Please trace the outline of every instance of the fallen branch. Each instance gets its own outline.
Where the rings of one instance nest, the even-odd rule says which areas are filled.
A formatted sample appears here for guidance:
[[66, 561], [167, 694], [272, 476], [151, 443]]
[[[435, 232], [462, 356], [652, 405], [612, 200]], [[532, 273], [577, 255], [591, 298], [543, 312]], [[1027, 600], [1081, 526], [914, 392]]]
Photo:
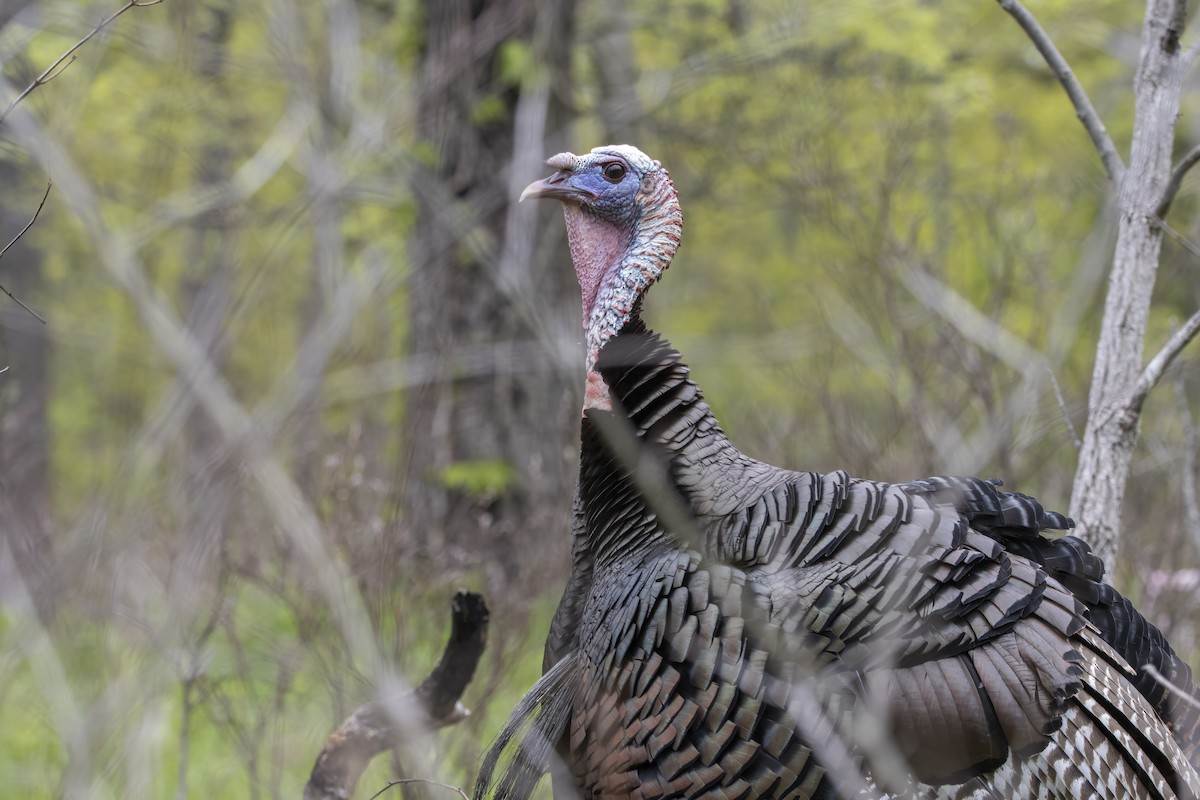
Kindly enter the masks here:
[[1040, 53], [1064, 89], [1076, 111], [1077, 116], [1090, 136], [1109, 177], [1119, 188], [1126, 168], [1098, 113], [1069, 65], [1035, 17], [1017, 0], [998, 0], [1000, 7], [1014, 18]]
[[[458, 700], [471, 679], [486, 644], [488, 611], [482, 595], [459, 590], [452, 602], [452, 626], [449, 640], [439, 663], [421, 685], [394, 698], [366, 703], [350, 715], [328, 738], [316, 762], [303, 796], [305, 800], [344, 800], [351, 797], [358, 781], [370, 760], [376, 755], [404, 743], [414, 729], [435, 730], [458, 722], [470, 713]], [[403, 781], [393, 781], [387, 788]]]
[[[47, 199], [53, 184], [48, 182], [45, 192], [31, 219], [11, 241], [0, 250], [0, 258], [34, 225]], [[39, 315], [2, 285], [0, 285], [0, 290], [15, 302], [45, 325], [47, 321]]]
[[127, 4], [106, 18], [75, 44], [65, 52], [40, 75], [22, 92], [14, 99], [0, 116], [0, 124], [4, 121], [15, 107], [35, 90], [60, 74], [76, 60], [75, 52], [98, 33], [123, 14], [133, 8], [149, 7], [160, 4], [164, 0], [131, 0]]

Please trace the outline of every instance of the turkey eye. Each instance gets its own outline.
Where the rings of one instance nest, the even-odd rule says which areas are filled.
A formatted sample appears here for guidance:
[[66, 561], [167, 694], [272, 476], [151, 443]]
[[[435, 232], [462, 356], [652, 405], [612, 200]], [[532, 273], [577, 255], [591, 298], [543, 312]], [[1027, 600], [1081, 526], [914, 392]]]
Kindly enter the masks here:
[[615, 184], [620, 182], [626, 173], [626, 169], [622, 164], [614, 162], [607, 165], [603, 168], [603, 176], [610, 182]]

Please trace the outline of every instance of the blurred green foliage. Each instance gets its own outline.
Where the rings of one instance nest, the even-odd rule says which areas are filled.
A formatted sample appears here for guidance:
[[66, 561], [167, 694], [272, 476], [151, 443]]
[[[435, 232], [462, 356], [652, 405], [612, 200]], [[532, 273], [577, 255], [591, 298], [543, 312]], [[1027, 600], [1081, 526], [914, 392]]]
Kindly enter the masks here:
[[479, 496], [494, 495], [504, 491], [516, 480], [516, 473], [512, 466], [503, 462], [487, 460], [459, 461], [446, 468], [440, 476], [441, 482], [446, 486]]
[[[777, 463], [895, 480], [942, 472], [998, 474], [1059, 508], [1065, 504], [1075, 455], [1063, 416], [1082, 424], [1105, 261], [1104, 173], [1060, 88], [1013, 22], [992, 2], [657, 0], [645, 3], [580, 3], [575, 92], [577, 150], [597, 144], [602, 83], [589, 46], [615, 8], [626, 16], [633, 49], [641, 147], [667, 164], [681, 192], [686, 216], [683, 250], [650, 301], [647, 318], [681, 349], [726, 427], [747, 452]], [[281, 458], [292, 458], [304, 430], [318, 430], [321, 447], [307, 491], [355, 579], [366, 573], [373, 546], [394, 533], [391, 481], [404, 448], [394, 435], [404, 408], [405, 245], [415, 219], [408, 169], [438, 157], [414, 132], [421, 16], [416, 3], [351, 3], [357, 46], [352, 63], [331, 47], [330, 3], [166, 3], [129, 14], [80, 52], [79, 61], [25, 103], [90, 183], [105, 224], [135, 248], [158, 297], [182, 319], [198, 293], [222, 280], [221, 373], [236, 399], [265, 418], [296, 391], [289, 381], [317, 284], [330, 296], [374, 280], [331, 356], [319, 404], [277, 432]], [[15, 588], [0, 613], [0, 786], [15, 796], [164, 797], [298, 797], [325, 734], [370, 693], [272, 520], [249, 490], [228, 502], [220, 555], [186, 556], [199, 493], [171, 392], [179, 378], [126, 292], [103, 268], [85, 228], [56, 195], [29, 237], [42, 258], [42, 288], [23, 299], [51, 320], [51, 480], [56, 548], [75, 565], [49, 633], [33, 622]], [[469, 786], [481, 749], [540, 670], [541, 644], [566, 565], [547, 562], [539, 581], [505, 588], [491, 573], [499, 554], [482, 554], [475, 572], [444, 572], [418, 542], [405, 543], [408, 567], [385, 595], [364, 595], [383, 649], [413, 681], [436, 664], [445, 636], [446, 604], [458, 583], [495, 588], [492, 645], [464, 701], [479, 713], [437, 736], [437, 753], [409, 772]], [[1056, 0], [1030, 4], [1071, 61], [1123, 149], [1130, 138], [1129, 43], [1139, 24], [1137, 4]], [[1163, 398], [1146, 419], [1146, 455], [1130, 497], [1142, 527], [1166, 531], [1117, 572], [1126, 583], [1185, 545], [1175, 502], [1155, 504], [1153, 489], [1177, 458], [1180, 423]], [[97, 3], [57, 0], [0, 33], [9, 83], [53, 60], [91, 27]], [[935, 278], [1044, 359], [1065, 391], [1064, 411], [1044, 375], [963, 334], [906, 282], [910, 269]], [[1151, 340], [1199, 303], [1194, 260], [1169, 247]], [[321, 272], [314, 209], [322, 180], [336, 182], [341, 273]], [[472, 495], [499, 492], [519, 477], [521, 465], [462, 461], [439, 477]], [[533, 50], [514, 40], [500, 51], [506, 88], [540, 77]], [[6, 187], [5, 202], [35, 201], [44, 175], [18, 141], [3, 156], [24, 161], [25, 184]], [[193, 214], [209, 190], [248, 191], [220, 214]], [[365, 775], [358, 794], [367, 797], [395, 773], [383, 757]], [[497, 99], [485, 96], [473, 110], [477, 121], [497, 117]], [[230, 453], [216, 447], [204, 469], [229, 469]], [[541, 548], [566, 531], [521, 531]], [[209, 27], [219, 16], [231, 26], [219, 47]], [[1194, 216], [1194, 198], [1182, 195], [1173, 214]], [[183, 787], [177, 786], [182, 740], [189, 758]], [[210, 57], [223, 59], [218, 78], [203, 68]]]

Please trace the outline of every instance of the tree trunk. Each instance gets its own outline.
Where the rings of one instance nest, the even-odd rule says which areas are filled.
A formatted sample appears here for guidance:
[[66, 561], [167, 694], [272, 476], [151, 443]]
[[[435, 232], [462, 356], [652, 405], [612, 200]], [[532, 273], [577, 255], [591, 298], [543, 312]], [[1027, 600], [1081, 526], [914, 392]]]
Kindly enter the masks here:
[[[577, 308], [573, 274], [564, 262], [560, 228], [543, 209], [513, 206], [522, 181], [532, 180], [541, 159], [566, 147], [558, 131], [564, 112], [574, 5], [567, 0], [536, 3], [525, 0], [426, 0], [426, 37], [420, 68], [419, 135], [429, 146], [431, 164], [413, 177], [418, 213], [410, 251], [408, 356], [413, 360], [434, 365], [433, 376], [406, 397], [403, 446], [406, 454], [399, 523], [426, 556], [461, 567], [500, 565], [504, 580], [512, 580], [532, 548], [563, 546], [572, 477], [569, 430], [577, 422], [578, 404], [556, 356], [564, 335], [578, 341], [578, 318], [568, 332], [562, 310]], [[517, 55], [533, 50], [529, 63], [545, 65], [541, 76], [511, 74]]]
[[1141, 40], [1141, 57], [1135, 80], [1135, 122], [1129, 165], [1119, 190], [1118, 232], [1089, 399], [1088, 421], [1069, 508], [1083, 535], [1103, 559], [1112, 564], [1118, 548], [1122, 504], [1137, 434], [1141, 408], [1134, 391], [1142, 368], [1144, 338], [1163, 234], [1154, 214], [1171, 172], [1171, 160], [1185, 64], [1180, 45], [1186, 10], [1184, 0], [1149, 0]]
[[[182, 426], [182, 481], [178, 484], [179, 538], [171, 568], [173, 626], [179, 633], [181, 657], [189, 660], [178, 676], [184, 708], [178, 723], [178, 754], [175, 798], [187, 798], [194, 714], [197, 694], [196, 675], [201, 675], [202, 651], [211, 632], [203, 620], [214, 615], [222, 600], [217, 577], [238, 476], [229, 463], [224, 438], [211, 416], [184, 391], [178, 396], [187, 409]], [[218, 370], [224, 370], [232, 344], [225, 328], [234, 298], [237, 216], [224, 204], [192, 220], [188, 230], [187, 269], [179, 287], [186, 328]], [[196, 72], [212, 83], [226, 88], [227, 49], [234, 21], [229, 9], [188, 7], [182, 9], [187, 27], [195, 26], [197, 40], [204, 45], [191, 54]], [[230, 170], [231, 156], [228, 147], [220, 139], [200, 148], [193, 180], [200, 186], [216, 186]], [[184, 378], [178, 376], [175, 382], [182, 387]]]
[[605, 0], [602, 17], [589, 39], [591, 58], [599, 89], [597, 114], [603, 127], [606, 143], [639, 143], [639, 123], [642, 113], [636, 90], [637, 86], [636, 61], [634, 57], [626, 0]]

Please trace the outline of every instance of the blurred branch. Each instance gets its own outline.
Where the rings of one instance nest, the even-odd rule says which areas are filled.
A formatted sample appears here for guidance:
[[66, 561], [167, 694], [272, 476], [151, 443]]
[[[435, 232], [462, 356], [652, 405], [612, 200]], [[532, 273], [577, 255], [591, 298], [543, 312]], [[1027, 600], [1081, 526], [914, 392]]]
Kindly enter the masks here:
[[[1054, 374], [1054, 364], [1042, 353], [1033, 348], [994, 319], [987, 316], [953, 288], [923, 269], [898, 260], [895, 266], [903, 284], [913, 297], [952, 326], [959, 336], [1003, 362], [1022, 377], [1020, 384], [1005, 394], [1005, 413], [997, 417], [1008, 422], [1004, 425], [983, 426], [970, 440], [946, 419], [939, 418], [934, 426], [922, 418], [923, 424], [928, 425], [930, 440], [937, 448], [941, 459], [955, 465], [966, 453], [977, 459], [983, 454], [995, 454], [1005, 443], [1007, 426], [1025, 418], [1034, 407], [1036, 389], [1041, 372], [1049, 374], [1061, 412], [1073, 441], [1078, 449], [1079, 440]], [[963, 463], [960, 467], [971, 472], [976, 467]]]
[[[3, 249], [0, 249], [0, 258], [3, 258], [4, 254], [34, 225], [47, 199], [53, 184], [49, 181], [42, 199], [30, 220]], [[4, 287], [0, 284], [0, 290], [15, 302], [45, 325], [47, 321], [38, 314]]]
[[1059, 383], [1053, 370], [1048, 363], [1045, 368], [1052, 385], [1056, 400], [1073, 442], [1077, 450], [1081, 448], [1082, 442], [1071, 419], [1067, 405]]
[[1181, 377], [1177, 377], [1175, 384], [1176, 401], [1183, 421], [1183, 467], [1181, 471], [1181, 486], [1184, 505], [1184, 516], [1185, 524], [1198, 553], [1200, 553], [1200, 500], [1197, 495], [1197, 449], [1200, 445], [1196, 426], [1190, 410]]
[[1175, 684], [1151, 664], [1141, 664], [1139, 669], [1147, 674], [1171, 693], [1176, 695], [1183, 701], [1194, 708], [1198, 707], [1196, 699], [1183, 691]]
[[75, 52], [121, 15], [133, 8], [139, 8], [152, 6], [160, 4], [164, 0], [132, 0], [101, 22], [86, 35], [65, 52], [14, 99], [0, 116], [0, 124], [7, 118], [15, 106], [23, 100], [39, 87], [49, 82], [60, 74], [75, 61]]
[[902, 263], [897, 265], [904, 287], [930, 310], [947, 320], [968, 339], [986, 351], [990, 352], [1015, 370], [1024, 374], [1040, 364], [1048, 367], [1043, 356], [994, 320], [987, 317], [958, 292], [921, 268]]
[[1065, 59], [1033, 15], [1017, 0], [998, 0], [999, 5], [1014, 18], [1038, 50], [1059, 81], [1072, 103], [1078, 117], [1090, 136], [1110, 179], [1119, 187], [1124, 174], [1125, 166], [1099, 115]]
[[1185, 236], [1177, 231], [1159, 215], [1151, 218], [1153, 223], [1180, 245], [1187, 252], [1198, 259], [1200, 259], [1200, 247]]
[[291, 104], [285, 110], [270, 133], [253, 155], [240, 164], [228, 180], [184, 192], [160, 202], [145, 222], [136, 224], [129, 232], [131, 244], [136, 250], [166, 229], [208, 213], [242, 203], [250, 199], [283, 168], [308, 130], [312, 118], [309, 110], [297, 104]]
[[[191, 747], [192, 719], [197, 706], [196, 695], [198, 685], [205, 675], [204, 650], [227, 610], [227, 594], [230, 582], [227, 566], [222, 558], [222, 565], [218, 576], [216, 592], [207, 620], [196, 637], [187, 648], [186, 661], [180, 658], [181, 707], [178, 731], [178, 755], [176, 789], [176, 797], [185, 800], [187, 796], [187, 782]], [[148, 629], [149, 635], [158, 639], [152, 629]], [[164, 654], [170, 654], [170, 648], [163, 648]]]
[[[9, 103], [6, 109], [0, 115], [0, 123], [4, 122], [16, 106], [38, 88], [52, 80], [60, 74], [76, 60], [75, 52], [107, 26], [123, 14], [133, 8], [146, 7], [160, 4], [164, 0], [131, 0], [127, 4], [103, 20], [86, 35], [65, 52]], [[23, 236], [36, 221], [47, 199], [53, 182], [48, 182], [46, 190], [40, 203], [31, 220], [0, 252], [0, 258]], [[0, 290], [45, 325], [47, 321], [0, 284]]]
[[[89, 717], [70, 679], [68, 670], [49, 630], [38, 616], [32, 591], [18, 569], [6, 573], [5, 583], [6, 601], [6, 615], [11, 614], [12, 623], [6, 624], [0, 652], [17, 652], [26, 660], [38, 692], [45, 701], [50, 723], [57, 729], [68, 760], [59, 789], [59, 797], [88, 797], [87, 789], [90, 755], [87, 738]], [[7, 536], [0, 536], [0, 563], [13, 560], [12, 546]], [[11, 515], [6, 513], [3, 518], [10, 519]]]
[[[427, 678], [419, 686], [389, 700], [369, 702], [358, 708], [330, 735], [317, 759], [303, 795], [305, 800], [332, 800], [351, 797], [364, 769], [374, 756], [403, 742], [410, 731], [418, 727], [433, 730], [453, 724], [465, 718], [470, 712], [458, 701], [472, 677], [486, 644], [489, 615], [484, 599], [481, 595], [460, 590], [452, 601], [452, 624], [450, 636], [441, 659]], [[398, 726], [405, 716], [413, 714], [421, 716], [419, 727], [411, 722]], [[416, 780], [391, 781], [377, 796], [391, 786]]]
[[242, 469], [253, 478], [280, 535], [284, 537], [312, 578], [354, 657], [368, 665], [380, 684], [390, 679], [394, 670], [381, 656], [367, 614], [341, 559], [330, 548], [318, 517], [278, 457], [262, 444], [256, 419], [239, 402], [229, 384], [192, 333], [180, 322], [170, 303], [150, 281], [127, 236], [116, 234], [107, 224], [95, 190], [59, 142], [30, 115], [18, 113], [11, 121], [22, 143], [57, 178], [68, 207], [78, 219], [101, 264], [115, 284], [128, 295], [149, 336], [182, 378], [186, 389], [211, 420], [218, 435], [242, 457]]

